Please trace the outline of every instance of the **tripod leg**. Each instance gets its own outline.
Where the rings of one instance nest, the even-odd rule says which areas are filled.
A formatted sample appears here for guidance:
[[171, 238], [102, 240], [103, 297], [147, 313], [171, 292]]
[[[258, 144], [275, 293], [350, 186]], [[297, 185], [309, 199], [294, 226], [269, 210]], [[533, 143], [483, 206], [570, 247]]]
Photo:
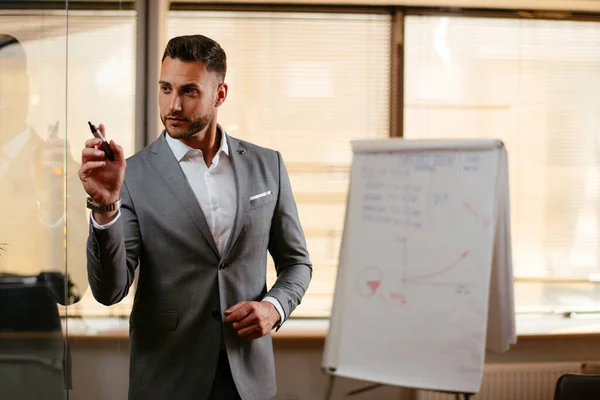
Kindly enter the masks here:
[[329, 379], [326, 394], [325, 400], [331, 400], [332, 393], [333, 393], [334, 382], [335, 376], [330, 374]]

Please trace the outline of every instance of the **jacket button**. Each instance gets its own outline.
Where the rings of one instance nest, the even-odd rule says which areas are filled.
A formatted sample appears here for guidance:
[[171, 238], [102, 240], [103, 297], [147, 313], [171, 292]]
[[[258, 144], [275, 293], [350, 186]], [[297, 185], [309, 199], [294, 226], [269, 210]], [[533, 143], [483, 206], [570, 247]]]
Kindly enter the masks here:
[[222, 270], [229, 266], [229, 265], [230, 264], [224, 263], [220, 265], [219, 269]]
[[220, 312], [217, 310], [213, 311], [212, 310], [212, 315], [216, 320], [220, 320]]

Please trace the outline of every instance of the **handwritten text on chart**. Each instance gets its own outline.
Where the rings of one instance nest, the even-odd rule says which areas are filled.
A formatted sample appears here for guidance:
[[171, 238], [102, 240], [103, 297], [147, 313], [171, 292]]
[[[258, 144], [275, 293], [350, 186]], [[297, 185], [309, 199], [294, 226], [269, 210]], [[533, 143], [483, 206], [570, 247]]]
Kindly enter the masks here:
[[391, 155], [392, 159], [388, 167], [366, 165], [362, 167], [362, 174], [364, 178], [369, 178], [373, 179], [389, 177], [398, 177], [407, 176], [411, 171], [422, 172], [436, 172], [437, 170], [450, 168], [470, 172], [475, 172], [479, 170], [480, 158], [480, 154], [438, 154], [434, 153], [420, 154], [407, 153], [405, 154], [397, 154]]
[[[421, 228], [427, 224], [431, 207], [441, 206], [450, 202], [450, 195], [445, 189], [430, 187], [431, 178], [437, 170], [444, 169], [466, 173], [474, 172], [479, 169], [480, 158], [478, 154], [415, 154], [406, 154], [392, 155], [387, 167], [366, 165], [361, 168], [361, 174], [364, 180], [364, 196], [362, 200], [362, 214], [364, 220], [371, 223], [405, 227], [417, 229]], [[472, 208], [466, 207], [465, 211], [469, 212], [478, 219], [484, 218], [474, 213]], [[421, 184], [411, 182], [411, 178], [425, 183]], [[431, 177], [423, 179], [422, 173], [426, 173]]]
[[[424, 189], [422, 185], [408, 183], [388, 182], [384, 180], [367, 180], [365, 186], [365, 191], [362, 203], [362, 212], [365, 220], [373, 223], [382, 224], [398, 225], [415, 228], [421, 228], [424, 223], [423, 219], [425, 211], [422, 204], [422, 199], [430, 195]], [[447, 193], [437, 193], [434, 200], [435, 204], [448, 198]]]

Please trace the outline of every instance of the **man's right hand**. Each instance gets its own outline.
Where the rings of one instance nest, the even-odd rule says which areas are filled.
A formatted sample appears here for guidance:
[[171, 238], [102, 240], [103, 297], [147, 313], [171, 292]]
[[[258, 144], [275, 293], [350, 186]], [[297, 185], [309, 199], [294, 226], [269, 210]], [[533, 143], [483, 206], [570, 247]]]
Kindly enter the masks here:
[[[78, 174], [84, 188], [87, 193], [95, 203], [103, 204], [107, 204], [115, 202], [120, 198], [120, 190], [124, 180], [126, 163], [122, 147], [110, 140], [110, 146], [114, 154], [114, 161], [110, 161], [106, 159], [104, 151], [100, 148], [101, 140], [96, 138], [92, 138], [86, 141], [84, 149], [82, 151], [82, 164], [79, 170]], [[103, 214], [100, 216], [108, 218], [98, 218], [94, 213], [94, 217], [98, 223], [103, 224], [99, 219], [112, 219], [116, 213], [112, 215]], [[104, 126], [101, 123], [98, 128], [105, 138], [106, 136]]]

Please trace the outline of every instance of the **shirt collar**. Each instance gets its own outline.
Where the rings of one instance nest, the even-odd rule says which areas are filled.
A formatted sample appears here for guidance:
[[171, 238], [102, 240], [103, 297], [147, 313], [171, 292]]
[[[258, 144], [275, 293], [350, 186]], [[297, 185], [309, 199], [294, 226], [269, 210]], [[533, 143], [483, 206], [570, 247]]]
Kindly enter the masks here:
[[0, 150], [0, 151], [4, 156], [8, 156], [11, 160], [15, 158], [20, 152], [29, 140], [31, 136], [31, 131], [29, 126], [25, 130], [5, 144]]
[[[179, 140], [172, 138], [166, 131], [165, 134], [166, 140], [174, 155], [179, 163], [190, 151], [195, 151], [192, 148]], [[218, 150], [213, 159], [215, 163], [217, 162], [221, 153], [223, 153], [229, 157], [229, 149], [227, 141], [227, 136], [224, 130], [220, 127], [219, 125], [217, 129], [221, 132], [221, 142]]]

